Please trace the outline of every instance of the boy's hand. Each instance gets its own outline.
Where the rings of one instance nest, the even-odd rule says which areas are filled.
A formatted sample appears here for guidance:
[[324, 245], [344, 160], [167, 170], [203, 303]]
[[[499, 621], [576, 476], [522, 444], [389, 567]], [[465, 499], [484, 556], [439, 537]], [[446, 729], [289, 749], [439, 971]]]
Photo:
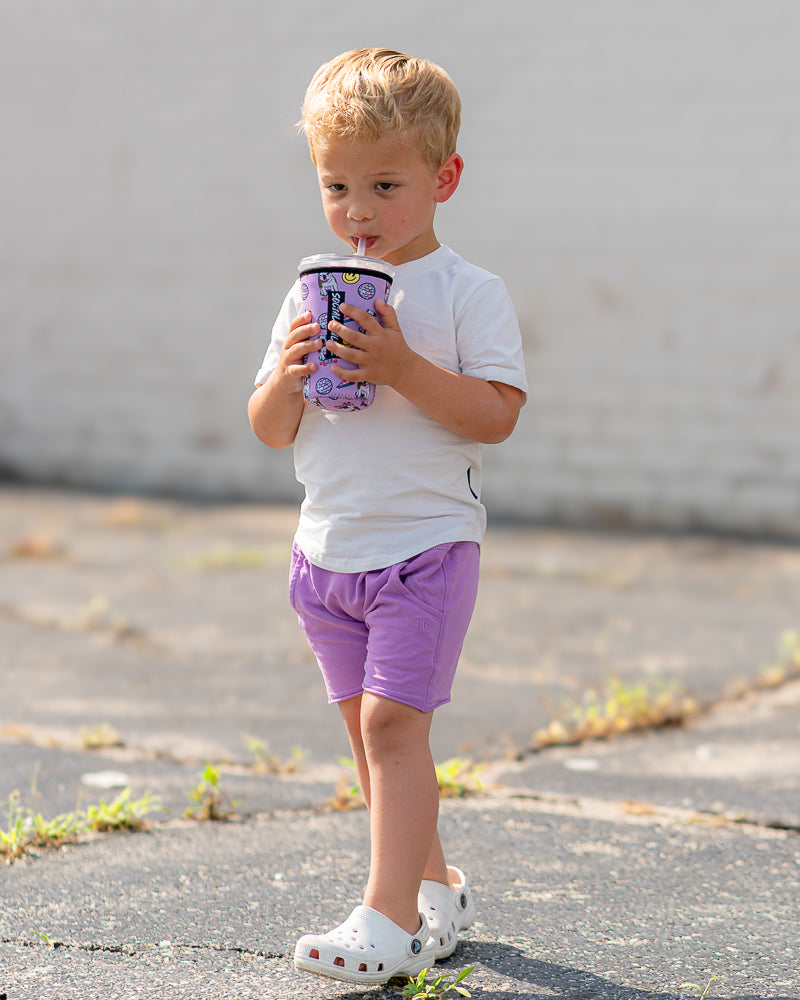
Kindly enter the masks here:
[[265, 383], [257, 387], [248, 401], [248, 414], [253, 431], [262, 442], [273, 448], [286, 448], [294, 442], [305, 406], [305, 401], [302, 393], [303, 376], [317, 370], [316, 362], [303, 363], [304, 356], [319, 350], [321, 344], [319, 323], [311, 322], [312, 316], [310, 312], [304, 312], [292, 321], [277, 364]]
[[283, 346], [276, 370], [287, 382], [287, 389], [291, 392], [302, 392], [302, 378], [317, 369], [316, 362], [303, 363], [304, 357], [319, 350], [322, 343], [319, 323], [311, 322], [312, 316], [308, 311], [295, 318], [290, 325], [289, 332]]
[[342, 312], [362, 326], [364, 333], [337, 323], [330, 323], [331, 331], [350, 343], [350, 347], [331, 340], [326, 341], [328, 349], [340, 358], [356, 365], [354, 370], [331, 366], [336, 375], [351, 381], [367, 381], [380, 385], [388, 385], [442, 426], [470, 440], [486, 443], [498, 443], [508, 437], [516, 423], [524, 394], [513, 386], [447, 370], [416, 353], [406, 343], [393, 308], [378, 300], [374, 305], [383, 325], [363, 309], [347, 303], [341, 305]]
[[354, 381], [365, 381], [380, 385], [393, 386], [404, 370], [410, 357], [413, 353], [406, 343], [398, 322], [395, 310], [381, 300], [376, 300], [375, 307], [381, 322], [364, 310], [349, 303], [342, 303], [341, 311], [360, 325], [364, 333], [335, 322], [330, 323], [330, 330], [351, 346], [346, 346], [333, 340], [327, 341], [327, 348], [338, 357], [357, 365], [356, 370], [331, 367], [337, 376]]

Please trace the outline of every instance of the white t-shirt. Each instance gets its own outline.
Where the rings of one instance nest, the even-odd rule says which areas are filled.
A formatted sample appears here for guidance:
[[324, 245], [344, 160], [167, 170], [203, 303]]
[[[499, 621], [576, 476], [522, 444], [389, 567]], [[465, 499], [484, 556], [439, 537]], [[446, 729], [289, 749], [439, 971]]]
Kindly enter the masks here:
[[[486, 526], [486, 513], [481, 501], [481, 445], [447, 430], [388, 386], [377, 386], [374, 404], [362, 411], [334, 411], [306, 404], [294, 445], [295, 472], [305, 490], [295, 542], [313, 564], [337, 572], [362, 572], [395, 564], [438, 544], [461, 540], [481, 542]], [[444, 245], [435, 251], [420, 259], [398, 266], [389, 299], [409, 348], [445, 369], [485, 380], [502, 382], [528, 392], [518, 320], [502, 280], [468, 263]], [[298, 281], [289, 292], [273, 329], [271, 342], [255, 382], [263, 385], [276, 365], [291, 321], [303, 310]]]

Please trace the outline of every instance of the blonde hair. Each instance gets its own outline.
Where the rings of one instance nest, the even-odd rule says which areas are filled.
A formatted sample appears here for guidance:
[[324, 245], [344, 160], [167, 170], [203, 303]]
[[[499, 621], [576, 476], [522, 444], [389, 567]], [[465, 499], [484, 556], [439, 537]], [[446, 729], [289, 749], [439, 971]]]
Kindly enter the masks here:
[[302, 119], [299, 126], [308, 139], [311, 155], [315, 160], [314, 145], [331, 138], [374, 141], [386, 135], [402, 136], [406, 133], [423, 160], [434, 170], [439, 168], [455, 150], [461, 115], [461, 100], [453, 82], [446, 72], [434, 63], [385, 48], [364, 48], [346, 52], [320, 67], [309, 84], [302, 107]]

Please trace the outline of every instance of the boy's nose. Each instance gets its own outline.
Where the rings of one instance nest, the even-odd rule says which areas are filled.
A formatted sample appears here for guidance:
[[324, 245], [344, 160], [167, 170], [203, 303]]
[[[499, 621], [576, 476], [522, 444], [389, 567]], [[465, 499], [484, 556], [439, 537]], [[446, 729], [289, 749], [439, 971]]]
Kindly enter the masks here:
[[348, 206], [347, 213], [348, 220], [355, 222], [360, 222], [369, 220], [374, 216], [374, 212], [366, 201], [359, 200], [351, 202]]

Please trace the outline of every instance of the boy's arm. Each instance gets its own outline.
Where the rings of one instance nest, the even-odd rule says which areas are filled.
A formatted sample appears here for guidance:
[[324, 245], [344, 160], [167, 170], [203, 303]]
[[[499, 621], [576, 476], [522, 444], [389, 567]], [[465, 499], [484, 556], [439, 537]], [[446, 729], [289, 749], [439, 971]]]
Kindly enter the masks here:
[[319, 324], [309, 322], [311, 314], [307, 312], [299, 316], [292, 322], [277, 365], [265, 383], [256, 388], [248, 401], [248, 415], [253, 431], [262, 442], [273, 448], [284, 448], [293, 445], [302, 415], [304, 404], [302, 385], [303, 376], [311, 373], [317, 368], [315, 363], [302, 364], [303, 356], [320, 349]]
[[395, 310], [378, 300], [376, 307], [381, 319], [381, 325], [363, 310], [349, 304], [342, 304], [342, 310], [364, 328], [363, 334], [338, 325], [336, 331], [353, 346], [348, 348], [330, 340], [328, 346], [337, 355], [360, 366], [356, 372], [349, 371], [346, 377], [388, 385], [441, 425], [466, 438], [483, 443], [499, 443], [510, 435], [517, 421], [524, 397], [522, 390], [498, 381], [487, 381], [470, 375], [451, 372], [426, 359], [409, 348], [400, 329]]
[[457, 374], [438, 366], [417, 354], [411, 351], [409, 360], [393, 383], [393, 388], [430, 417], [446, 428], [466, 438], [486, 444], [501, 443], [511, 434], [516, 424], [523, 401], [523, 394], [520, 389], [501, 382], [485, 380], [464, 374]]

